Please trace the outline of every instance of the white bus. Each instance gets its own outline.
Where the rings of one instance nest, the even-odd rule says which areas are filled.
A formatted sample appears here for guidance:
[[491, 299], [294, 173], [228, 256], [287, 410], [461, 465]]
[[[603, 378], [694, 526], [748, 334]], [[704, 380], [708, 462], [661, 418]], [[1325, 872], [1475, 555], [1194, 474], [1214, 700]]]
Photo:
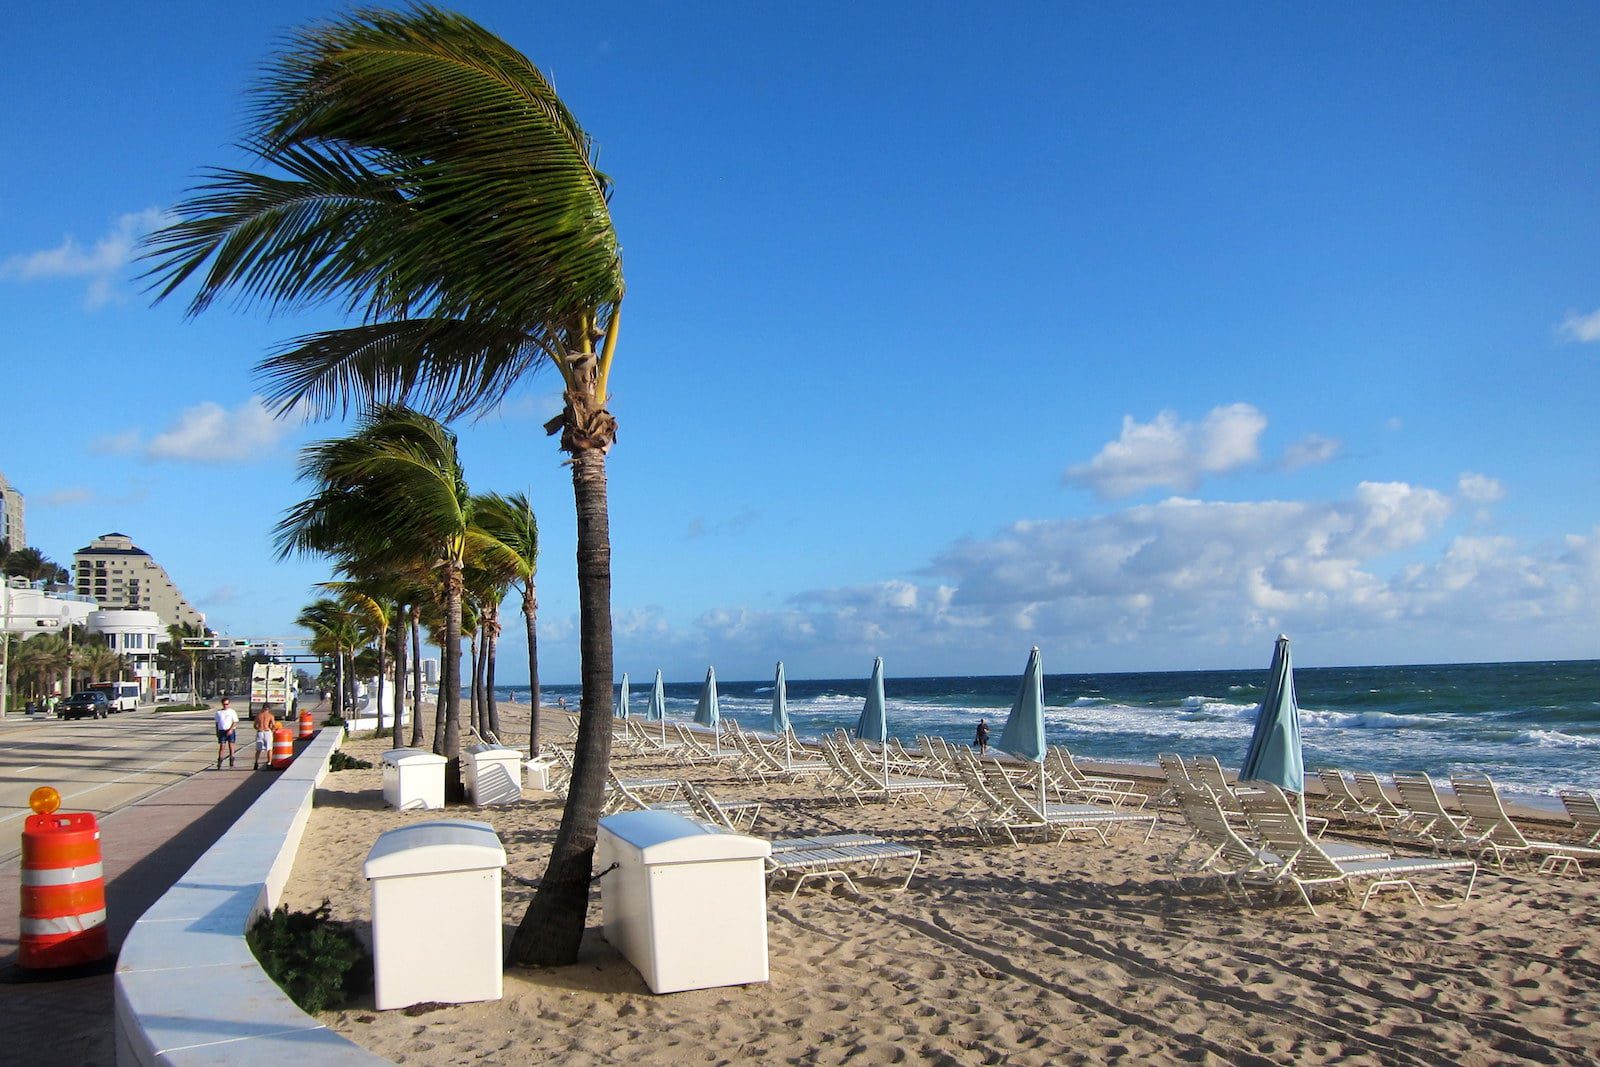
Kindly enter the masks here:
[[136, 710], [139, 702], [140, 688], [137, 682], [116, 681], [118, 682], [96, 682], [89, 685], [90, 690], [104, 692], [108, 699], [109, 709], [113, 713]]

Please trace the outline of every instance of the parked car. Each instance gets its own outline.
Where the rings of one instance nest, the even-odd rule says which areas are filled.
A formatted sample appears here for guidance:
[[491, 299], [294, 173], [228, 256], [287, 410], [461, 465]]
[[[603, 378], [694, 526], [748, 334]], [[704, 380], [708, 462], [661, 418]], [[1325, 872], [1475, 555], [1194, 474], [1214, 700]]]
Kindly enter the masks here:
[[85, 717], [103, 719], [110, 714], [110, 704], [104, 692], [91, 690], [71, 695], [57, 705], [57, 714], [59, 719], [75, 719]]

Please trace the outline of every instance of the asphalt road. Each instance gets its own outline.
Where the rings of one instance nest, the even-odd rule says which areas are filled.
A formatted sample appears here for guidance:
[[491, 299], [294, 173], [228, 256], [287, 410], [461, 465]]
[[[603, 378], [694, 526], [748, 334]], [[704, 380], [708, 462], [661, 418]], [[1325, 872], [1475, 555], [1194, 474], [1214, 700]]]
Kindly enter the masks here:
[[[39, 785], [53, 785], [63, 796], [62, 810], [109, 814], [215, 764], [216, 748], [212, 711], [174, 712], [145, 708], [102, 719], [23, 721], [11, 716], [0, 727], [0, 864], [18, 855], [22, 820], [30, 813], [26, 798]], [[251, 749], [246, 741], [240, 750], [242, 768], [248, 769]], [[249, 730], [240, 729], [239, 736], [243, 742]]]

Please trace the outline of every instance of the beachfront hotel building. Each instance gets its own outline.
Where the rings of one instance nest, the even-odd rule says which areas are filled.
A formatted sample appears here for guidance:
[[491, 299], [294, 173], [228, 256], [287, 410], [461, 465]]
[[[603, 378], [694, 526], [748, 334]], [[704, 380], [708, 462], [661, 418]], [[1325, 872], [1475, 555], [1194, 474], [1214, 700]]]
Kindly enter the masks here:
[[167, 626], [182, 623], [203, 627], [205, 617], [187, 601], [162, 566], [145, 551], [135, 546], [127, 535], [113, 532], [103, 535], [74, 554], [75, 589], [79, 595], [90, 597], [103, 609], [122, 609], [152, 612], [159, 618], [161, 631]]
[[0, 540], [5, 540], [13, 551], [26, 547], [25, 501], [22, 493], [11, 486], [2, 473], [0, 473]]

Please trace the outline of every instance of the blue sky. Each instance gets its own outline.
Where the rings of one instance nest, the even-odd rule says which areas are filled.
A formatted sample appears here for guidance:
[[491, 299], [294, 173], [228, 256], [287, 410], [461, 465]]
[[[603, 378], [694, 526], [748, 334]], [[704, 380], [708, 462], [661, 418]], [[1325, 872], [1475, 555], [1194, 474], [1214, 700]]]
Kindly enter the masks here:
[[[1007, 673], [1039, 643], [1053, 672], [1266, 665], [1275, 633], [1290, 632], [1302, 665], [1600, 656], [1600, 260], [1600, 79], [1591, 60], [1600, 14], [1592, 5], [1130, 5], [615, 5], [468, 3], [459, 6], [540, 63], [602, 148], [630, 287], [612, 400], [621, 435], [609, 462], [618, 672], [759, 677], [781, 656], [792, 677], [863, 676], [878, 653], [893, 674]], [[101, 532], [122, 530], [155, 555], [220, 631], [280, 635], [326, 569], [316, 561], [273, 562], [269, 527], [307, 488], [293, 481], [296, 447], [341, 427], [273, 422], [260, 411], [252, 365], [275, 344], [317, 322], [218, 308], [193, 321], [141, 292], [130, 250], [205, 166], [238, 164], [247, 88], [282, 33], [337, 6], [289, 3], [235, 9], [181, 1], [163, 5], [30, 5], [12, 14], [0, 196], [0, 293], [6, 390], [0, 469], [28, 497], [30, 541], [62, 561]], [[556, 409], [554, 377], [539, 376], [494, 415], [458, 427], [473, 488], [529, 491], [542, 520], [541, 672], [551, 682], [577, 678], [571, 482], [539, 424]], [[526, 669], [511, 639], [500, 676], [518, 680]]]

